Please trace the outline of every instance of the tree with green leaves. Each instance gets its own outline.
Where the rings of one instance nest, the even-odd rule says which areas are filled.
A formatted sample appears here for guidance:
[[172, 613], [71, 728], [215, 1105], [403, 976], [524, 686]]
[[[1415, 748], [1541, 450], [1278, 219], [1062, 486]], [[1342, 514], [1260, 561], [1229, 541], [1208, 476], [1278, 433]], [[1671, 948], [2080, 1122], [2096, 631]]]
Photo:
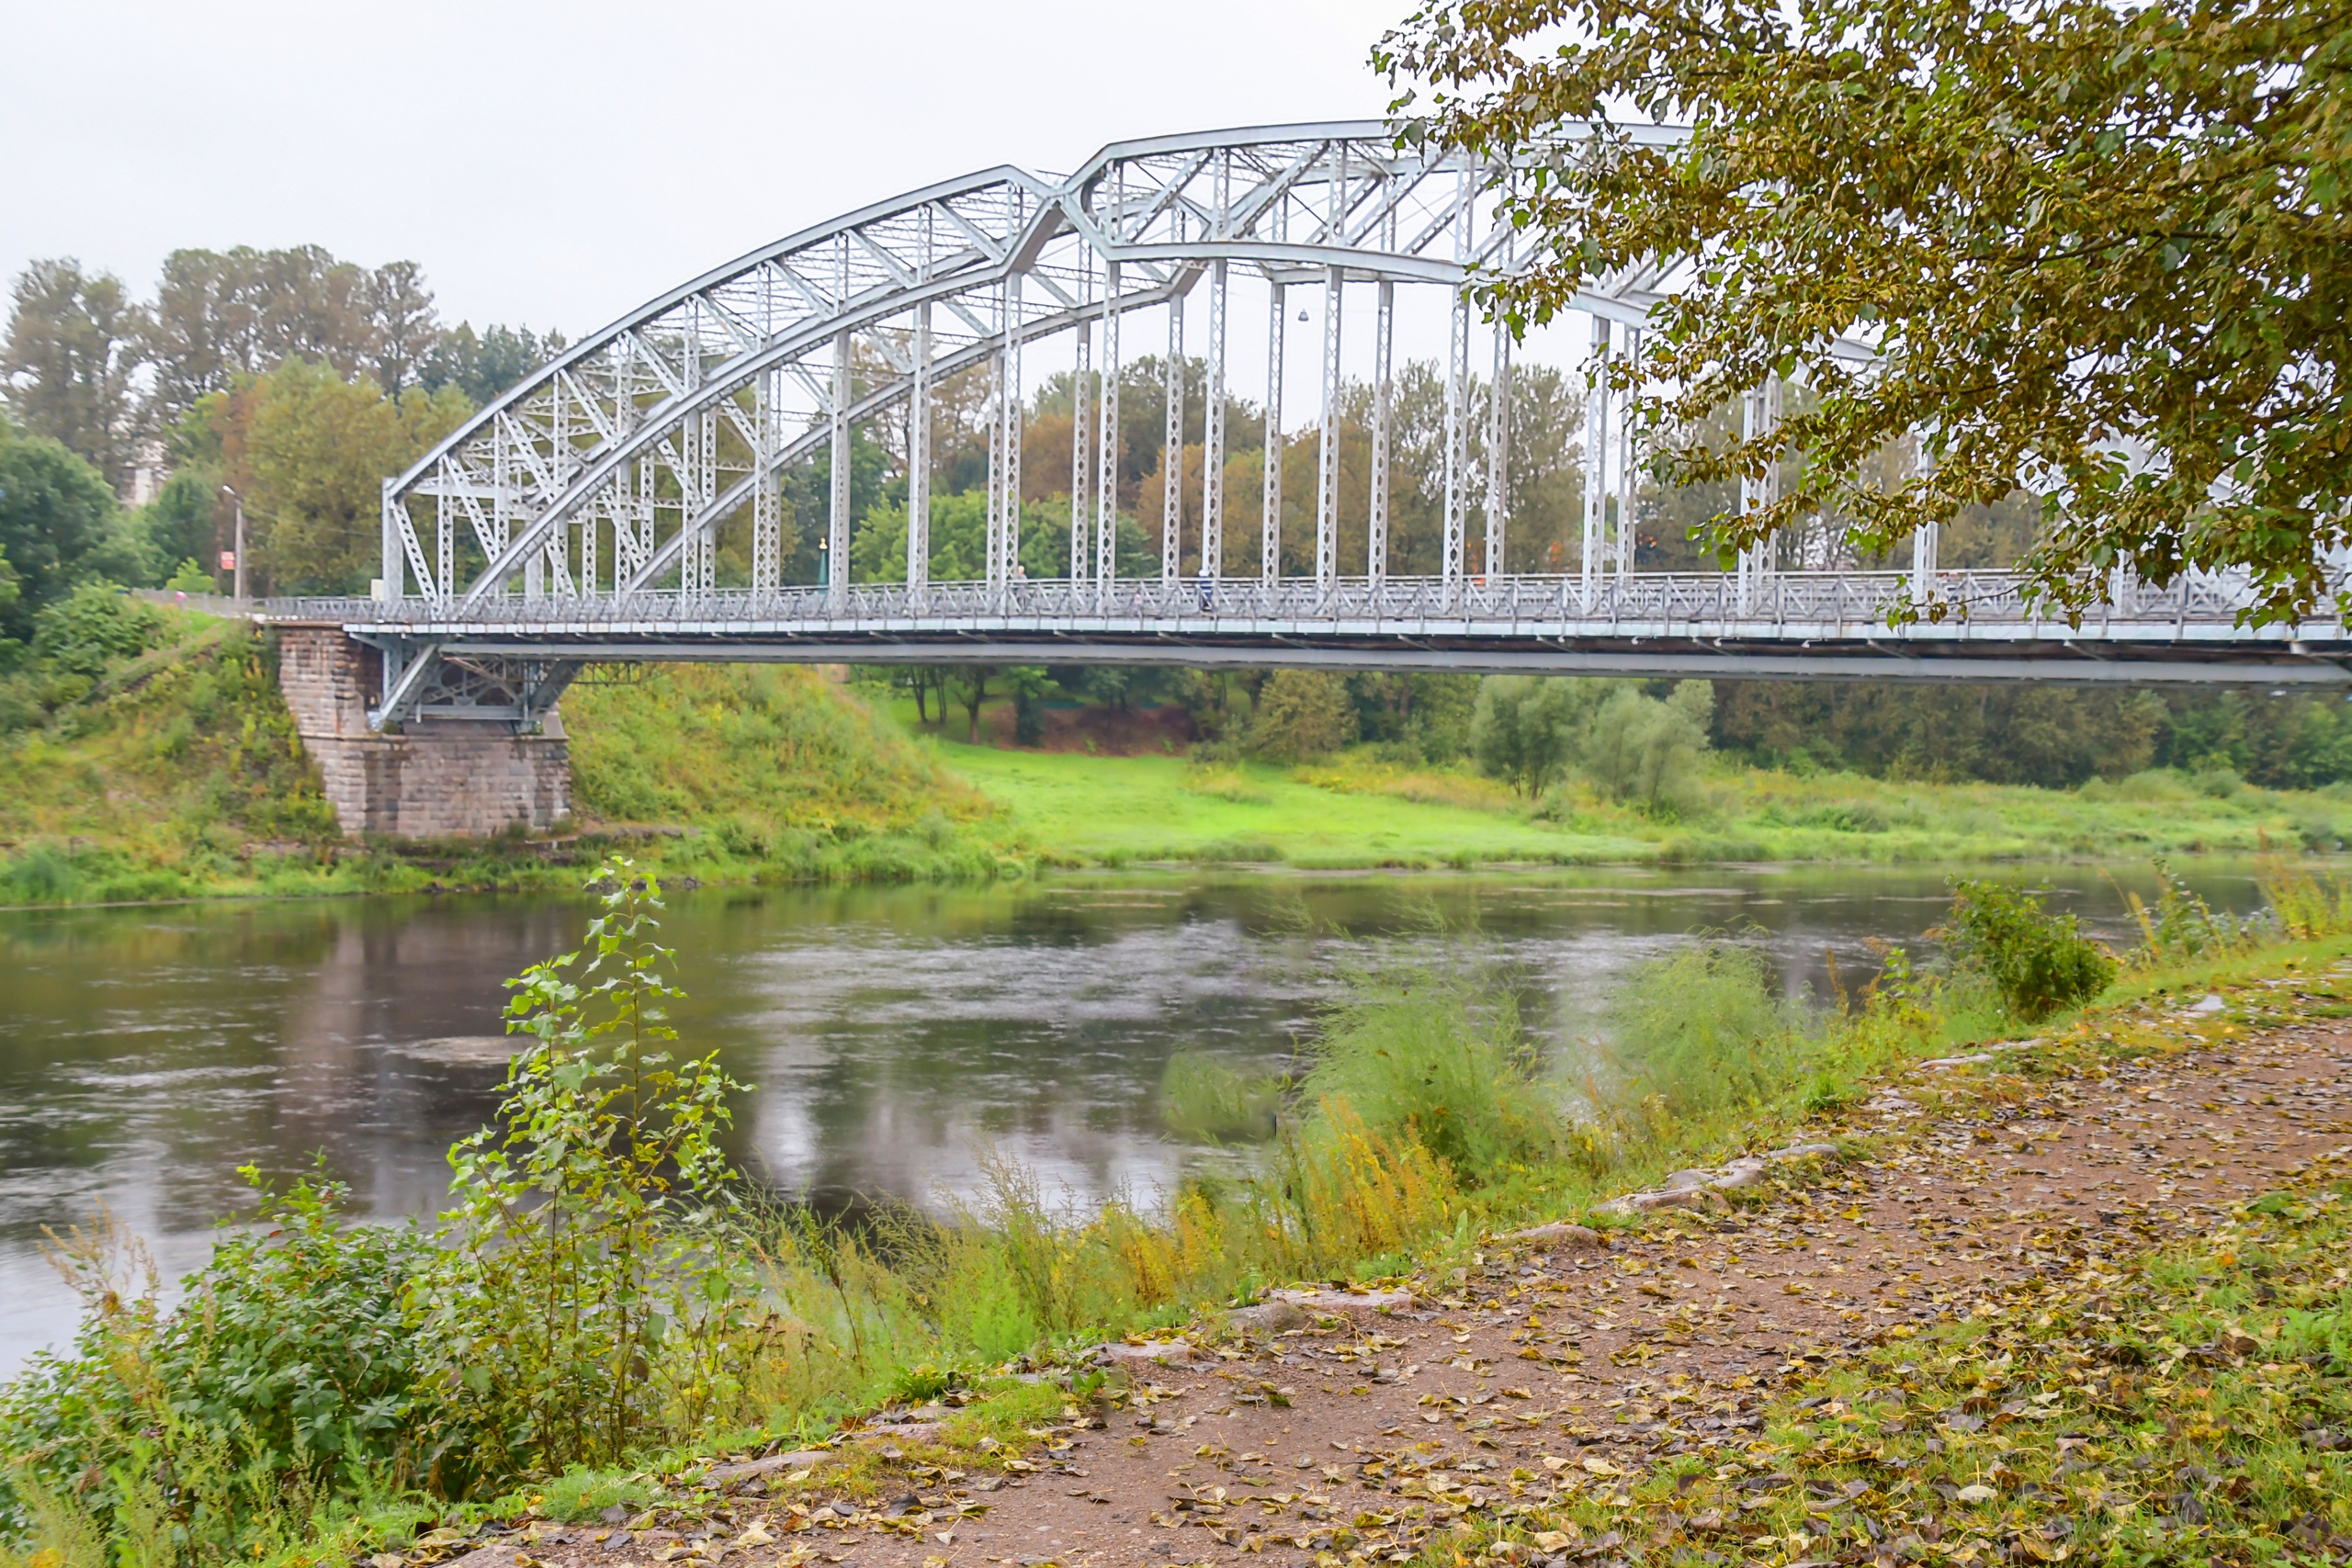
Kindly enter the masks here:
[[684, 995], [667, 976], [676, 955], [659, 942], [660, 886], [627, 858], [612, 858], [591, 883], [601, 902], [581, 950], [533, 966], [509, 985], [508, 1028], [532, 1042], [511, 1066], [495, 1123], [450, 1149], [455, 1207], [442, 1218], [443, 1263], [418, 1278], [409, 1305], [422, 1348], [418, 1381], [440, 1396], [425, 1434], [430, 1478], [455, 1493], [468, 1473], [495, 1476], [618, 1463], [650, 1429], [692, 1429], [743, 1369], [715, 1353], [750, 1297], [710, 1227], [732, 1210], [735, 1176], [720, 1145], [741, 1086], [711, 1055], [678, 1061], [667, 1009]]
[[1524, 796], [1541, 793], [1580, 752], [1585, 730], [1599, 702], [1599, 682], [1553, 677], [1490, 676], [1481, 683], [1468, 730], [1468, 750], [1482, 772], [1505, 781]]
[[[2075, 611], [2100, 600], [2119, 565], [2160, 584], [2190, 569], [2245, 569], [2261, 596], [2256, 619], [2290, 618], [2334, 597], [2325, 555], [2352, 540], [2352, 4], [2345, 0], [1823, 0], [1793, 9], [1770, 0], [1430, 0], [1374, 52], [1400, 92], [1408, 139], [1464, 147], [1519, 168], [1507, 197], [1532, 266], [1488, 295], [1514, 329], [1553, 317], [1586, 280], [1645, 257], [1696, 257], [1690, 287], [1659, 307], [1639, 367], [1666, 476], [1705, 484], [1760, 470], [1785, 440], [1806, 453], [1804, 474], [1770, 508], [1716, 517], [1712, 542], [1730, 551], [1824, 510], [1842, 515], [1865, 550], [1888, 551], [1914, 528], [2030, 489], [2042, 498], [2041, 533], [2020, 564], [2049, 603]], [[1690, 442], [1676, 435], [1772, 375], [1803, 380], [1814, 396], [1770, 441]], [[1624, 133], [1632, 118], [1691, 123], [1679, 147], [1641, 147]], [[1925, 450], [1898, 484], [1878, 482], [1879, 458], [1919, 434]], [[1831, 357], [1838, 337], [1866, 338], [1877, 356], [1866, 366]], [[1556, 128], [1581, 119], [1597, 127], [1589, 144], [1563, 148]]]
[[471, 407], [453, 386], [429, 393], [415, 386], [389, 398], [368, 378], [346, 380], [327, 364], [293, 359], [265, 377], [242, 380], [229, 391], [208, 394], [180, 426], [178, 439], [187, 459], [199, 470], [212, 470], [244, 497], [249, 525], [248, 546], [263, 592], [334, 593], [363, 591], [380, 563], [380, 500], [382, 477], [400, 471], [470, 414]]
[[487, 405], [560, 353], [566, 344], [561, 333], [538, 334], [527, 327], [513, 328], [494, 322], [478, 334], [469, 321], [461, 321], [456, 329], [440, 333], [417, 367], [417, 383], [430, 391], [452, 384], [478, 407]]
[[97, 578], [128, 581], [141, 575], [143, 562], [120, 526], [115, 498], [99, 472], [54, 438], [21, 434], [0, 417], [0, 555], [10, 563], [19, 591], [12, 600], [0, 604], [0, 636], [25, 641], [33, 635], [38, 612], [69, 593], [77, 583]]
[[201, 399], [296, 359], [326, 363], [346, 380], [367, 376], [391, 393], [416, 383], [439, 337], [433, 297], [414, 262], [396, 261], [373, 270], [336, 257], [318, 245], [265, 251], [242, 246], [224, 251], [176, 250], [165, 258], [153, 306], [145, 313], [141, 349], [154, 371], [151, 410], [157, 427], [167, 428], [187, 416]]
[[1249, 739], [1251, 751], [1277, 761], [1295, 762], [1323, 756], [1353, 741], [1357, 737], [1357, 717], [1344, 675], [1331, 671], [1289, 669], [1275, 671], [1261, 688]]
[[1664, 701], [1650, 695], [1634, 682], [1617, 683], [1590, 716], [1577, 759], [1580, 771], [1602, 793], [1655, 815], [1679, 811], [1691, 804], [1699, 767], [1708, 750], [1713, 695], [1709, 682], [1680, 681]]
[[0, 344], [0, 379], [13, 414], [32, 433], [55, 439], [99, 471], [110, 487], [119, 489], [129, 479], [141, 431], [133, 379], [142, 355], [139, 344], [146, 317], [119, 279], [109, 274], [88, 275], [72, 257], [36, 261], [16, 280], [6, 337]]

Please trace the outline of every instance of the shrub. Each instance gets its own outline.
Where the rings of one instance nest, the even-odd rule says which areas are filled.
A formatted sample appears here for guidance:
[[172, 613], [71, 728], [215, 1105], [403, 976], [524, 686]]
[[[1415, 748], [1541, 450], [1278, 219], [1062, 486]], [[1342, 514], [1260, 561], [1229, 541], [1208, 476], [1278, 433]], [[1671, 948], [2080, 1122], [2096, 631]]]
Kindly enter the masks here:
[[420, 1375], [438, 1403], [424, 1425], [432, 1477], [443, 1490], [462, 1490], [469, 1479], [614, 1463], [651, 1433], [696, 1426], [739, 1381], [742, 1347], [729, 1342], [748, 1297], [726, 1247], [711, 1245], [713, 1221], [730, 1207], [730, 1171], [717, 1140], [731, 1122], [730, 1098], [742, 1089], [709, 1057], [673, 1063], [665, 1005], [682, 995], [662, 973], [674, 955], [656, 942], [659, 886], [616, 856], [591, 881], [603, 904], [582, 950], [534, 966], [510, 983], [509, 1030], [537, 1038], [511, 1065], [496, 1123], [450, 1149], [456, 1206], [444, 1220], [446, 1259], [422, 1281], [410, 1304], [424, 1348]]
[[345, 1224], [349, 1188], [319, 1173], [276, 1193], [250, 1166], [241, 1172], [262, 1196], [254, 1224], [224, 1235], [208, 1266], [187, 1279], [184, 1302], [166, 1316], [156, 1312], [154, 1274], [142, 1248], [106, 1222], [53, 1252], [90, 1309], [70, 1356], [39, 1356], [0, 1400], [0, 1450], [17, 1460], [7, 1478], [9, 1512], [18, 1529], [39, 1521], [50, 1535], [85, 1530], [175, 1534], [183, 1547], [162, 1561], [233, 1558], [305, 1524], [318, 1500], [390, 1487], [404, 1478], [416, 1353], [403, 1316], [403, 1294], [432, 1252], [414, 1228]]
[[1708, 727], [1713, 709], [1713, 686], [1705, 681], [1683, 681], [1663, 703], [1630, 685], [1617, 689], [1593, 716], [1579, 758], [1582, 770], [1594, 785], [1615, 799], [1634, 804], [1653, 814], [1685, 810], [1694, 797], [1699, 764], [1709, 750]]
[[164, 618], [156, 608], [103, 583], [85, 583], [38, 614], [33, 655], [60, 673], [96, 679], [117, 661], [137, 657], [160, 644]]
[[1354, 740], [1357, 733], [1357, 716], [1342, 676], [1316, 671], [1283, 670], [1273, 672], [1262, 689], [1250, 734], [1250, 750], [1272, 760], [1294, 762], [1325, 755]]
[[2029, 1023], [2095, 997], [2113, 980], [2118, 964], [2109, 953], [2081, 932], [2077, 917], [2047, 912], [2040, 897], [2018, 886], [1956, 877], [1949, 885], [1954, 899], [1946, 925], [1930, 933], [1945, 941], [1957, 966], [1989, 982], [2008, 1012]]
[[1532, 796], [1541, 792], [1578, 753], [1600, 689], [1598, 682], [1532, 676], [1494, 676], [1482, 682], [1469, 726], [1467, 746], [1481, 771], [1509, 783], [1522, 795]]

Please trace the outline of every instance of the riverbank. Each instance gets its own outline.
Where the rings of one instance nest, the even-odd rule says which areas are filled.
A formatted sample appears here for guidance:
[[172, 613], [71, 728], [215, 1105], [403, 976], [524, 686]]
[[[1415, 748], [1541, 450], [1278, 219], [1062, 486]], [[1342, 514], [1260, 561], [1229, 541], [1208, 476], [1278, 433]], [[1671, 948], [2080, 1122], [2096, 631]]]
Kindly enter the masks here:
[[2163, 770], [2062, 791], [1762, 770], [1714, 759], [1678, 810], [1645, 812], [1569, 781], [1528, 799], [1468, 767], [1403, 764], [1374, 747], [1297, 766], [1194, 760], [1173, 744], [1128, 757], [967, 745], [915, 724], [911, 705], [809, 668], [685, 666], [592, 673], [563, 700], [574, 770], [575, 822], [548, 836], [420, 843], [344, 840], [277, 691], [274, 647], [242, 624], [98, 596], [90, 648], [9, 677], [9, 732], [0, 736], [0, 906], [103, 904], [197, 898], [570, 888], [580, 867], [621, 849], [675, 880], [726, 885], [858, 881], [966, 882], [1027, 877], [1045, 868], [1256, 864], [1329, 870], [1768, 862], [1882, 863], [2143, 857], [2334, 849], [2352, 831], [2352, 802], [2335, 791], [2283, 792]]
[[1569, 783], [1531, 801], [1465, 767], [1402, 766], [1370, 749], [1291, 768], [1254, 762], [1200, 763], [1177, 755], [1099, 756], [972, 746], [938, 735], [923, 738], [941, 764], [1001, 807], [1013, 840], [1035, 845], [1054, 864], [1115, 867], [1139, 863], [1279, 863], [1306, 869], [1466, 869], [1476, 865], [1786, 862], [1881, 863], [2119, 858], [2334, 849], [2352, 829], [2352, 804], [2328, 792], [2269, 792], [2230, 782], [2211, 789], [2165, 770], [2068, 789], [1881, 780], [1848, 773], [1797, 774], [1714, 761], [1690, 811], [1658, 817]]
[[567, 694], [577, 819], [551, 834], [416, 843], [343, 837], [277, 689], [275, 645], [243, 624], [129, 601], [99, 600], [109, 654], [70, 667], [35, 667], [12, 680], [22, 710], [0, 739], [0, 905], [84, 905], [198, 898], [572, 889], [580, 867], [617, 848], [691, 882], [966, 881], [1027, 874], [1034, 862], [991, 826], [998, 811], [845, 688], [809, 668], [662, 667]]
[[[1649, 1039], [1615, 1086], [1587, 1086], [1583, 1120], [1547, 1125], [1507, 1011], [1432, 973], [1372, 976], [1326, 1017], [1288, 1139], [1264, 1179], [1187, 1188], [1160, 1216], [1116, 1201], [1090, 1215], [1061, 1213], [1031, 1176], [1006, 1167], [990, 1202], [937, 1230], [886, 1217], [875, 1235], [751, 1222], [730, 1248], [760, 1314], [661, 1343], [699, 1363], [703, 1334], [752, 1336], [689, 1407], [645, 1406], [644, 1448], [472, 1505], [390, 1500], [381, 1477], [345, 1506], [262, 1499], [249, 1520], [216, 1512], [208, 1529], [234, 1556], [318, 1563], [388, 1549], [420, 1565], [480, 1547], [490, 1568], [520, 1549], [561, 1568], [631, 1549], [673, 1559], [726, 1543], [781, 1562], [864, 1545], [863, 1562], [1031, 1555], [1162, 1552], [1129, 1538], [1161, 1483], [1152, 1439], [1171, 1435], [1204, 1465], [1201, 1495], [1148, 1528], [1213, 1527], [1164, 1554], [1188, 1561], [1279, 1547], [1441, 1556], [1574, 1531], [1597, 1537], [1687, 1491], [1678, 1458], [1721, 1449], [1786, 1467], [1860, 1462], [1783, 1429], [1817, 1421], [1798, 1382], [1892, 1346], [1942, 1373], [2001, 1313], [2005, 1280], [2031, 1291], [2066, 1258], [2127, 1269], [2165, 1224], [2199, 1224], [2340, 1130], [2342, 1062], [2311, 1054], [2352, 1002], [2351, 943], [2337, 934], [2138, 968], [2098, 1004], [2041, 1023], [2014, 1053], [1964, 1049], [2026, 1034], [1970, 987], [1919, 978], [1895, 962], [1827, 1020], [1789, 1019], [1736, 964], [1689, 954], [1651, 972]], [[332, 1210], [287, 1210], [280, 1236], [209, 1286], [223, 1351], [251, 1354], [235, 1310], [253, 1289], [310, 1323], [293, 1292], [333, 1286]], [[1441, 1512], [1430, 1486], [1399, 1487], [1405, 1450], [1426, 1474], [1450, 1427], [1468, 1460], [1553, 1445], [1563, 1464]], [[10, 1393], [12, 1447], [33, 1421], [54, 1436], [38, 1473], [83, 1474], [91, 1430], [59, 1431], [99, 1385], [50, 1374]], [[1216, 1488], [1257, 1474], [1292, 1438], [1351, 1460], [1245, 1518]], [[75, 1380], [112, 1378], [148, 1352], [134, 1318], [85, 1342]], [[2266, 1305], [2306, 1286], [2249, 1247], [2243, 1264]], [[466, 1409], [496, 1411], [515, 1350], [482, 1346], [497, 1371]], [[1122, 1504], [1137, 1517], [1103, 1540], [1069, 1521]], [[1300, 1279], [1321, 1283], [1299, 1304], [1231, 1310]], [[1015, 1496], [1050, 1473], [1093, 1481], [1072, 1496]], [[2343, 913], [2281, 882], [2290, 920]], [[1566, 1465], [1612, 1483], [1598, 1497], [1562, 1496]], [[2183, 1134], [2195, 1143], [2165, 1169], [2136, 1149]], [[1115, 1416], [1145, 1465], [1088, 1435]], [[1738, 1417], [1681, 1426], [1713, 1393]], [[1596, 1226], [1512, 1240], [1526, 1224], [1558, 1218]], [[2035, 1344], [2049, 1321], [2014, 1315], [2005, 1331]], [[2204, 1106], [2194, 1130], [2149, 1106]], [[1758, 1267], [1801, 1247], [1810, 1273]], [[439, 1268], [430, 1251], [394, 1258], [400, 1271]], [[2087, 1250], [2046, 1232], [2112, 1233]], [[1366, 1481], [1392, 1500], [1335, 1501]], [[487, 1519], [530, 1527], [526, 1540], [482, 1529]], [[56, 1524], [19, 1515], [50, 1551]], [[1125, 1334], [1132, 1349], [1102, 1357], [1089, 1348]], [[1848, 1263], [1880, 1288], [1853, 1297]], [[121, 1436], [148, 1418], [133, 1397]]]

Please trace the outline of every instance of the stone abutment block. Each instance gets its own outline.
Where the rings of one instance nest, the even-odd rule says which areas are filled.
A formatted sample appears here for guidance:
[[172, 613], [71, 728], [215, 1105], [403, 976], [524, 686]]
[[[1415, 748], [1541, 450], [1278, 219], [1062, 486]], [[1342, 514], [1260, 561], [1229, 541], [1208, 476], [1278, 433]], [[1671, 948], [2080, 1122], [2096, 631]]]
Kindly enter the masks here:
[[551, 714], [539, 735], [515, 736], [502, 725], [470, 721], [415, 720], [396, 736], [372, 733], [366, 723], [369, 694], [380, 691], [380, 655], [331, 626], [278, 626], [280, 687], [305, 747], [321, 770], [325, 792], [346, 835], [380, 834], [416, 839], [489, 836], [515, 828], [543, 830], [570, 817], [571, 780], [568, 747], [558, 715]]

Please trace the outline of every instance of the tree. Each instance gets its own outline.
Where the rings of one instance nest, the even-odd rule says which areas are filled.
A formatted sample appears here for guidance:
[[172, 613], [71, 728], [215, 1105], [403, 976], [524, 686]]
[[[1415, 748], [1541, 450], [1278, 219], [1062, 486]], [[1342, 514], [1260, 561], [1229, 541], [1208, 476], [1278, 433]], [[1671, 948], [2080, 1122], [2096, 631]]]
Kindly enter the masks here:
[[136, 514], [134, 529], [145, 549], [153, 573], [159, 575], [193, 558], [209, 571], [217, 558], [220, 475], [216, 468], [199, 464], [175, 472], [153, 499]]
[[393, 261], [376, 270], [368, 279], [367, 300], [374, 333], [372, 375], [379, 387], [395, 394], [412, 382], [424, 355], [432, 350], [439, 335], [434, 296], [424, 283], [421, 268], [413, 261]]
[[1468, 729], [1468, 750], [1483, 772], [1510, 783], [1521, 795], [1538, 795], [1579, 752], [1585, 729], [1598, 703], [1599, 682], [1540, 676], [1492, 676], [1481, 683]]
[[380, 561], [380, 494], [383, 477], [399, 472], [465, 419], [471, 409], [453, 388], [429, 394], [413, 387], [396, 399], [385, 397], [371, 379], [345, 380], [327, 365], [297, 359], [231, 393], [210, 394], [192, 423], [209, 434], [195, 445], [217, 440], [220, 460], [245, 500], [254, 566], [269, 592], [341, 593], [364, 590]]
[[[986, 577], [987, 492], [983, 490], [933, 495], [931, 500], [930, 576], [933, 581], [980, 581]], [[859, 520], [852, 538], [853, 581], [859, 583], [906, 581], [907, 522], [903, 485], [899, 485], [892, 499], [878, 502]], [[1033, 578], [1058, 578], [1066, 573], [1069, 537], [1068, 513], [1043, 502], [1024, 506], [1019, 554], [1023, 570]], [[1118, 541], [1123, 570], [1135, 571], [1143, 553], [1143, 538], [1131, 519], [1121, 518]]]
[[12, 566], [19, 590], [13, 601], [0, 604], [0, 634], [21, 641], [31, 637], [38, 613], [91, 578], [134, 575], [139, 562], [117, 526], [117, 508], [112, 492], [96, 469], [53, 438], [20, 434], [0, 418], [0, 555]]
[[223, 253], [185, 248], [167, 256], [143, 336], [144, 352], [155, 369], [151, 406], [158, 425], [169, 427], [186, 417], [204, 396], [227, 390], [240, 378], [262, 375], [294, 358], [326, 363], [346, 380], [371, 374], [380, 387], [398, 393], [429, 355], [437, 337], [432, 296], [414, 263], [396, 261], [372, 272], [312, 244], [268, 252], [240, 246]]
[[53, 438], [97, 469], [110, 486], [119, 489], [129, 480], [139, 434], [132, 401], [132, 376], [141, 360], [137, 343], [144, 315], [114, 275], [85, 275], [76, 260], [62, 258], [34, 262], [16, 281], [6, 342], [0, 348], [0, 371], [14, 414], [34, 434]]
[[1273, 760], [1295, 762], [1327, 754], [1352, 741], [1356, 736], [1356, 716], [1343, 675], [1324, 671], [1285, 669], [1274, 671], [1261, 691], [1250, 735], [1250, 750]]
[[[2352, 535], [2352, 140], [2345, 137], [2352, 11], [2346, 0], [2038, 1], [2001, 7], [1978, 0], [1826, 0], [1792, 9], [1773, 0], [1431, 0], [1374, 51], [1416, 120], [1406, 137], [1464, 147], [1531, 171], [1510, 193], [1533, 265], [1489, 297], [1515, 328], [1568, 309], [1581, 281], [1645, 257], [1702, 257], [1690, 288], [1660, 307], [1640, 367], [1661, 432], [1682, 428], [1774, 374], [1804, 381], [1816, 400], [1770, 441], [1663, 449], [1668, 474], [1705, 483], [1759, 470], [1783, 438], [1808, 455], [1804, 475], [1772, 508], [1716, 522], [1719, 547], [1743, 546], [1824, 509], [1848, 516], [1864, 549], [1885, 552], [1917, 525], [2031, 488], [2044, 499], [2041, 536], [2020, 566], [2052, 604], [2075, 610], [2100, 600], [2118, 564], [2160, 584], [2188, 568], [2246, 568], [2260, 594], [2259, 620], [2294, 616], [2335, 594], [2323, 558]], [[1640, 147], [1623, 133], [1627, 107], [1648, 118], [1689, 118], [1693, 133], [1679, 148]], [[1891, 489], [1873, 482], [1879, 456], [1923, 430], [1928, 463]], [[1601, 128], [1589, 150], [1555, 151], [1554, 128], [1581, 118]], [[1832, 339], [1868, 335], [1878, 355], [1867, 367], [1832, 359]]]
[[1581, 750], [1580, 769], [1595, 786], [1615, 799], [1634, 803], [1652, 814], [1687, 805], [1699, 761], [1707, 751], [1713, 697], [1709, 682], [1695, 680], [1678, 682], [1668, 698], [1661, 702], [1631, 683], [1620, 684], [1594, 712]]
[[995, 671], [991, 666], [977, 665], [956, 667], [953, 678], [960, 700], [967, 712], [967, 744], [978, 745], [980, 739], [979, 720], [981, 711], [989, 696], [989, 681]]
[[2095, 775], [2116, 780], [2147, 766], [2165, 721], [2165, 701], [2153, 693], [2068, 689], [2040, 683], [1903, 688], [1882, 683], [1846, 685], [1745, 682], [1717, 683], [1714, 734], [1717, 743], [1764, 763], [1850, 768], [1883, 776], [1951, 781], [1971, 779], [2055, 788], [2078, 784]]
[[452, 384], [478, 407], [489, 404], [562, 350], [565, 342], [559, 333], [542, 337], [528, 328], [492, 324], [478, 335], [469, 321], [440, 334], [417, 366], [418, 383], [430, 391]]

